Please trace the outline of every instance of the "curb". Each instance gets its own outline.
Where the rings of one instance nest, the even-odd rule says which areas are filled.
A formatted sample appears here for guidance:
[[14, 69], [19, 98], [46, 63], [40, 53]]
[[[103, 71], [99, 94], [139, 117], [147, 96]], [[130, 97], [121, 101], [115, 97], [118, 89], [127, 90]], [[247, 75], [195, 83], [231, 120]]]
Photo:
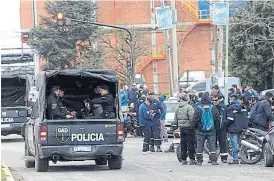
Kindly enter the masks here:
[[6, 181], [15, 181], [12, 174], [11, 173], [7, 165], [2, 163], [1, 166], [3, 166], [3, 171], [5, 172], [6, 176]]

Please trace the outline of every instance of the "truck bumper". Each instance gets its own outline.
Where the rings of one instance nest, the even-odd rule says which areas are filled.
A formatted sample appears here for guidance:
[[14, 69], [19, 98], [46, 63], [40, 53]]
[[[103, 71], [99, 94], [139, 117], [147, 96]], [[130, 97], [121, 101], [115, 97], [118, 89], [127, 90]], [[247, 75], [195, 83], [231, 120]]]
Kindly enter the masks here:
[[21, 135], [22, 128], [24, 124], [25, 123], [11, 123], [7, 124], [1, 124], [1, 135], [6, 136], [10, 134], [16, 134]]
[[[123, 144], [119, 144], [115, 145], [92, 145], [91, 147], [91, 151], [79, 152], [73, 150], [76, 145], [55, 146], [40, 146], [39, 149], [39, 157], [42, 158], [48, 158], [53, 156], [54, 155], [65, 158], [76, 158], [78, 159], [82, 157], [82, 158], [93, 157], [103, 157], [109, 154], [116, 156], [121, 155], [122, 155], [123, 149]], [[89, 145], [82, 145], [85, 146], [91, 146]]]

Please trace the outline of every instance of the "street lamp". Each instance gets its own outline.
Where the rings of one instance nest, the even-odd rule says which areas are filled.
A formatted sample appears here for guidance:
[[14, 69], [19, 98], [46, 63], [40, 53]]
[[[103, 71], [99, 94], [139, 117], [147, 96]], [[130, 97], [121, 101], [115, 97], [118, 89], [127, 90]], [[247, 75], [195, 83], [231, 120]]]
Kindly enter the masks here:
[[64, 18], [64, 15], [62, 13], [58, 13], [57, 16], [57, 20], [58, 22], [58, 17], [62, 19], [59, 20], [63, 19], [63, 21], [71, 23], [70, 22], [72, 21], [77, 22], [84, 23], [92, 25], [100, 26], [104, 27], [108, 27], [116, 29], [120, 29], [125, 31], [129, 34], [130, 40], [130, 50], [132, 59], [131, 68], [132, 66], [131, 73], [132, 78], [131, 79], [133, 84], [135, 81], [135, 56], [134, 45], [133, 38], [131, 33], [127, 28], [111, 25], [101, 23], [85, 21], [73, 19]]

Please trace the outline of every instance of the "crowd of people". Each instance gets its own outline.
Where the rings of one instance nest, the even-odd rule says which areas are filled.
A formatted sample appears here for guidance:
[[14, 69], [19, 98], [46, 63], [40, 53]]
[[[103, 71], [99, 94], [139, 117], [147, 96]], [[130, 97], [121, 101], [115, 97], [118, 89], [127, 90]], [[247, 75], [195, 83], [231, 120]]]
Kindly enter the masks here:
[[[198, 94], [194, 91], [189, 91], [181, 90], [178, 96], [179, 102], [176, 108], [173, 124], [177, 126], [181, 134], [181, 152], [182, 164], [198, 165], [202, 165], [203, 161], [203, 148], [206, 139], [209, 144], [210, 157], [209, 162], [213, 165], [218, 165], [218, 160], [216, 144], [218, 141], [220, 149], [220, 158], [223, 163], [234, 164], [240, 164], [240, 158], [238, 158], [239, 141], [239, 137], [243, 130], [249, 127], [253, 127], [265, 131], [269, 128], [270, 123], [274, 121], [274, 117], [272, 113], [272, 106], [274, 98], [273, 94], [269, 92], [264, 95], [260, 96], [252, 87], [248, 86], [242, 91], [238, 89], [237, 85], [233, 85], [229, 90], [229, 103], [225, 106], [225, 99], [218, 85], [213, 85], [211, 93], [207, 92]], [[165, 98], [161, 94], [157, 100], [153, 92], [149, 92], [146, 88], [137, 89], [134, 84], [127, 94], [127, 101], [122, 101], [124, 105], [134, 103], [139, 124], [142, 128], [144, 137], [142, 153], [155, 152], [156, 145], [156, 152], [162, 152], [161, 147], [162, 140], [164, 133], [164, 124], [166, 110], [166, 106], [163, 101]], [[232, 149], [232, 161], [228, 161], [227, 134], [229, 132], [230, 142]], [[189, 162], [186, 161], [189, 156]], [[125, 93], [120, 93], [125, 95]]]

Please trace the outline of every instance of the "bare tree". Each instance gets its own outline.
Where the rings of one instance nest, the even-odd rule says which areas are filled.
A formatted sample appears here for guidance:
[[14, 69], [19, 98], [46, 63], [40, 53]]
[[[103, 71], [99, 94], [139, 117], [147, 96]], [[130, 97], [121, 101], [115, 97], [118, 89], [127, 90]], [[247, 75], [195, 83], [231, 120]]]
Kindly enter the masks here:
[[[124, 31], [120, 30], [115, 30], [112, 34], [108, 34], [105, 38], [104, 43], [106, 50], [105, 54], [106, 53], [109, 58], [115, 61], [115, 63], [111, 64], [106, 64], [107, 68], [114, 69], [118, 72], [121, 83], [122, 82], [125, 84], [129, 84], [130, 82], [129, 76], [131, 72], [127, 70], [127, 63], [126, 63], [129, 58], [131, 58], [130, 45], [130, 41], [128, 33]], [[138, 31], [138, 29], [137, 28], [133, 28], [129, 30], [132, 33], [134, 44], [136, 63], [140, 57], [149, 55], [149, 42], [147, 38], [146, 39], [146, 34], [142, 31]]]

